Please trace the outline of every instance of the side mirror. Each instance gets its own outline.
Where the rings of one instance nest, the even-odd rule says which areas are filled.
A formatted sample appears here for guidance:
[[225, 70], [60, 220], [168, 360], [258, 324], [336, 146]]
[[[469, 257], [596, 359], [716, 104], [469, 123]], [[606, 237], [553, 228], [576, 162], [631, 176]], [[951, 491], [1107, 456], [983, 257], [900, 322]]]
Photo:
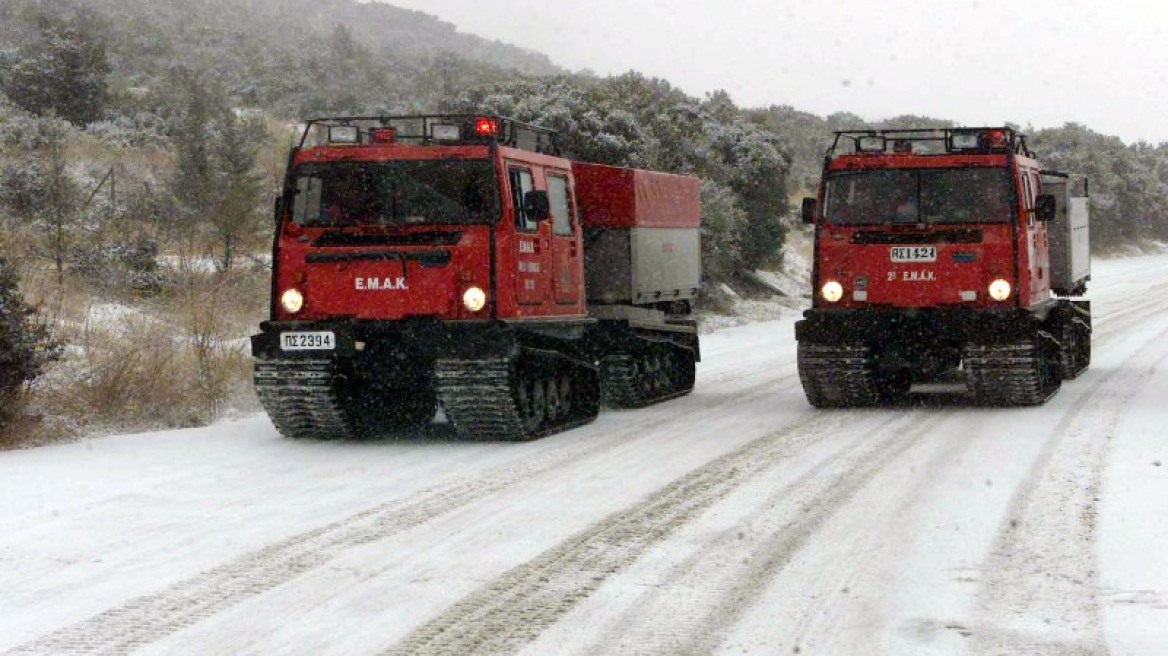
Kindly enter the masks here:
[[1054, 220], [1056, 216], [1057, 205], [1055, 196], [1051, 194], [1041, 194], [1036, 197], [1035, 207], [1036, 219], [1041, 222], [1049, 222]]
[[537, 222], [547, 220], [550, 216], [550, 204], [547, 192], [543, 190], [534, 190], [526, 192], [524, 196], [524, 206], [529, 218]]
[[286, 202], [283, 195], [279, 195], [275, 198], [274, 205], [274, 222], [277, 228], [280, 224], [286, 209]]
[[813, 197], [805, 197], [802, 201], [802, 206], [801, 211], [803, 224], [812, 224], [814, 223], [817, 210], [817, 199]]

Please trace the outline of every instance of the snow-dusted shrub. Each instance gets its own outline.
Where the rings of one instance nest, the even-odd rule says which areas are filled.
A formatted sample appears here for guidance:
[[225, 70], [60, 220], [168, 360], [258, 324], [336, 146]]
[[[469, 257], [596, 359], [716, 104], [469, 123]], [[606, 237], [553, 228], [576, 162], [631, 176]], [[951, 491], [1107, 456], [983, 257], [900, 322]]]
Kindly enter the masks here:
[[158, 265], [159, 248], [157, 242], [147, 237], [129, 240], [119, 240], [107, 243], [85, 243], [75, 248], [70, 257], [72, 270], [97, 286], [114, 290], [131, 289], [140, 293], [156, 293], [164, 283], [164, 276]]
[[43, 116], [36, 116], [14, 105], [5, 98], [0, 95], [0, 147], [8, 147], [23, 150], [34, 150], [49, 144], [56, 135], [62, 135], [66, 137], [76, 136], [79, 130], [69, 122], [51, 115]]
[[9, 163], [0, 169], [0, 205], [16, 216], [31, 217], [39, 207], [44, 204], [46, 189], [41, 169], [38, 162]]
[[123, 149], [149, 147], [166, 148], [169, 144], [167, 123], [161, 116], [148, 112], [138, 112], [131, 115], [117, 115], [110, 119], [93, 122], [86, 126], [86, 132], [107, 146]]

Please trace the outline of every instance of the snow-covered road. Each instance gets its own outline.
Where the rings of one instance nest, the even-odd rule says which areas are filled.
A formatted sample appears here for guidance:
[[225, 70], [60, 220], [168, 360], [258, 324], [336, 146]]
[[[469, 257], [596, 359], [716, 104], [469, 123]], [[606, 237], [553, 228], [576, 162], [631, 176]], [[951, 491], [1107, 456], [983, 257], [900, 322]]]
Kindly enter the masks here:
[[528, 444], [464, 444], [439, 425], [429, 435], [385, 442], [310, 442], [281, 439], [262, 416], [190, 431], [121, 436], [0, 454], [0, 654], [708, 654], [1168, 654], [1168, 255], [1096, 262], [1091, 295], [1096, 328], [1092, 368], [1043, 407], [1001, 410], [968, 406], [955, 392], [936, 391], [903, 408], [815, 412], [803, 398], [795, 367], [794, 316], [706, 335], [694, 394], [644, 411], [606, 412], [591, 425]]

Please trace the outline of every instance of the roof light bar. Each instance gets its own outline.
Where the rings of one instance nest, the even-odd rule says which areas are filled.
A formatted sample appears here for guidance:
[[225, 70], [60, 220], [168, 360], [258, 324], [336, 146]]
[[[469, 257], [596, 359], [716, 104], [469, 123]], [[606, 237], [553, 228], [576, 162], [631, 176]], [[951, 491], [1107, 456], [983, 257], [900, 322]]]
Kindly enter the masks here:
[[1012, 153], [1033, 158], [1033, 153], [1027, 148], [1025, 135], [1019, 133], [1011, 126], [995, 127], [837, 130], [834, 139], [827, 152], [828, 159], [847, 154], [871, 154], [890, 153], [926, 156], [950, 153], [970, 153], [985, 154]]
[[396, 130], [391, 127], [385, 127], [381, 128], [375, 128], [369, 131], [369, 142], [375, 144], [381, 144], [392, 143], [396, 141]]
[[1007, 147], [1008, 143], [1008, 138], [1005, 130], [995, 129], [997, 130], [988, 130], [981, 133], [982, 146], [991, 149], [1003, 149]]
[[498, 136], [498, 123], [496, 119], [491, 117], [479, 117], [474, 120], [474, 131], [476, 135], [490, 137]]

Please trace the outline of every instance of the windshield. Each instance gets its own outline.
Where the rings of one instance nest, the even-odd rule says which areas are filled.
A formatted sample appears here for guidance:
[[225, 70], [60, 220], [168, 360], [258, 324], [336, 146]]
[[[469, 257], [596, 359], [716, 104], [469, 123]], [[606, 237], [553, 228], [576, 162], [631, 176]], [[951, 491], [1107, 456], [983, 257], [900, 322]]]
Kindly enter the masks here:
[[902, 223], [923, 223], [956, 224], [1012, 221], [1014, 214], [1014, 192], [1008, 168], [964, 168], [960, 169], [890, 169], [834, 173], [827, 181], [824, 214], [827, 222], [839, 225]]
[[304, 226], [436, 224], [456, 224], [494, 222], [500, 213], [495, 171], [491, 162], [479, 160], [399, 160], [388, 162], [342, 162], [304, 164], [295, 171], [295, 195], [292, 205], [294, 222]]

